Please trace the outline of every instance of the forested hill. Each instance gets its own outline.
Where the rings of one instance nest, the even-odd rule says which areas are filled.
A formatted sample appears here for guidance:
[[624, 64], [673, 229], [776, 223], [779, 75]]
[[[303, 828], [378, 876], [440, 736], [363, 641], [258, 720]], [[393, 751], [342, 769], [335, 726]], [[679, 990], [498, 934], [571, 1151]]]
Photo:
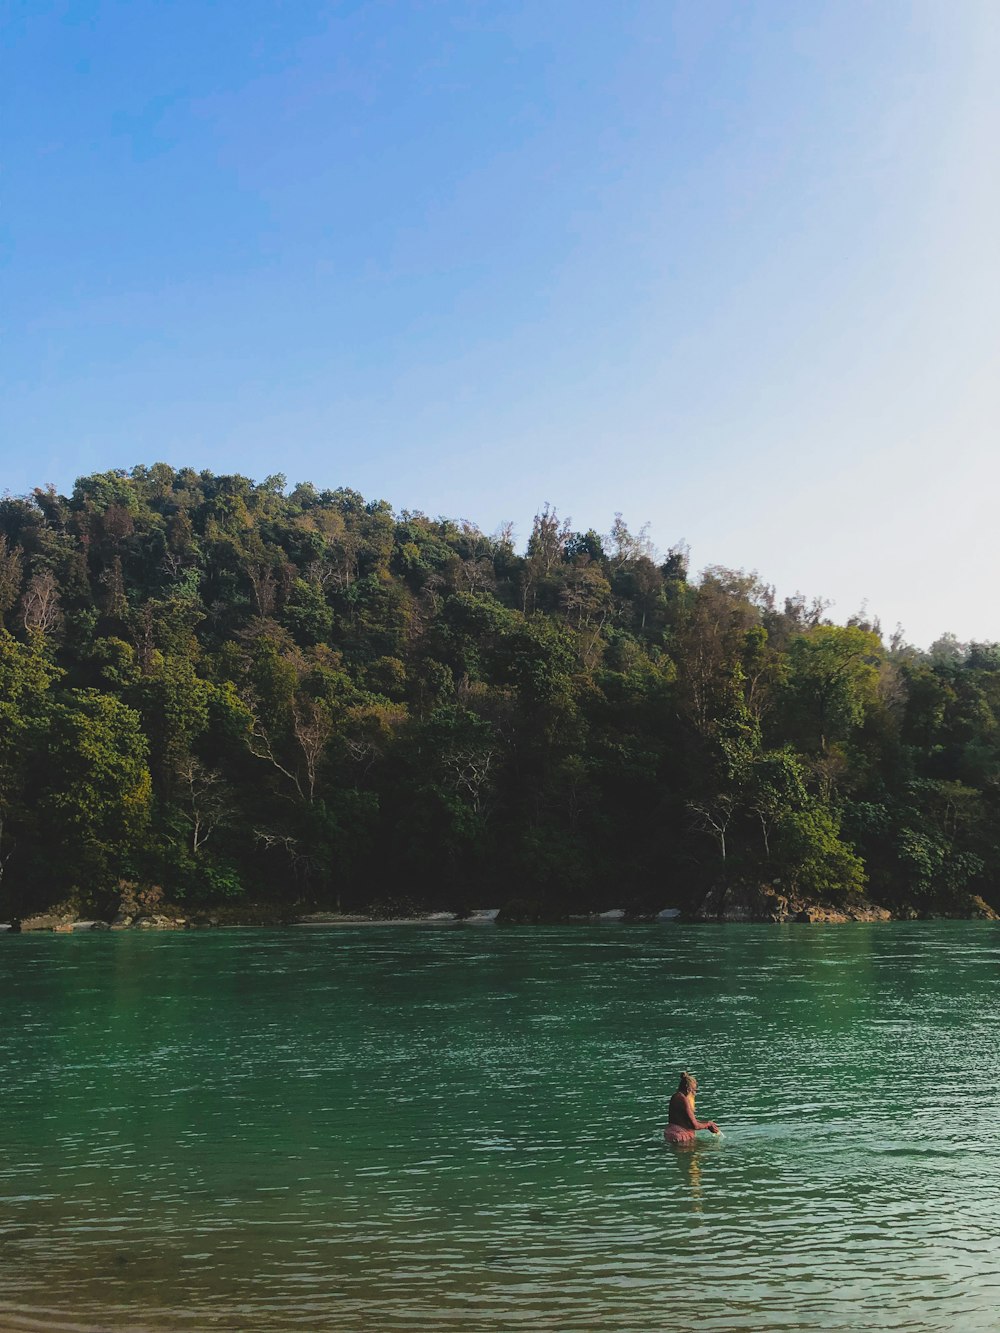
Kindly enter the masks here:
[[860, 894], [897, 909], [966, 911], [970, 892], [1000, 899], [1000, 650], [945, 641], [927, 654], [883, 641], [872, 625], [834, 625], [800, 598], [779, 605], [757, 577], [713, 567], [694, 580], [680, 550], [662, 560], [618, 518], [609, 537], [573, 531], [546, 509], [519, 555], [510, 536], [369, 502], [352, 490], [322, 491], [157, 465], [81, 478], [68, 498], [50, 489], [0, 501], [0, 911], [4, 920], [71, 894], [99, 911], [120, 880], [158, 886], [190, 905], [262, 898], [318, 907], [464, 907], [526, 898], [544, 913], [691, 904], [718, 885], [775, 885], [813, 900], [842, 903]]

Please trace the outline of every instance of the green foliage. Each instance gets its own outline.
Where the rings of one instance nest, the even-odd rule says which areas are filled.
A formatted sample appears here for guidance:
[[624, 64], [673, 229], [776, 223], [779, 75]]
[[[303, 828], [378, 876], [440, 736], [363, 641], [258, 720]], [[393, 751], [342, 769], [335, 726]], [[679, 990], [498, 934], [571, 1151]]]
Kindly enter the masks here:
[[884, 645], [871, 629], [825, 622], [822, 604], [791, 598], [781, 610], [757, 575], [715, 567], [692, 579], [682, 546], [663, 559], [617, 514], [609, 535], [576, 532], [549, 507], [538, 515], [521, 556], [507, 527], [491, 538], [472, 525], [389, 508], [351, 491], [153, 466], [83, 477], [67, 498], [48, 488], [0, 502], [0, 912], [16, 911], [76, 892], [95, 901], [122, 879], [158, 884], [195, 905], [239, 898], [346, 906], [405, 901], [416, 908], [513, 903], [508, 915], [544, 920], [595, 907], [692, 903], [722, 876], [779, 883], [790, 891], [834, 902], [866, 888], [883, 901], [942, 911], [1000, 882], [1000, 649], [944, 639], [927, 655]]
[[214, 864], [210, 862], [201, 867], [195, 891], [197, 898], [205, 902], [228, 901], [236, 900], [243, 896], [245, 889], [244, 883], [235, 867], [227, 864]]
[[0, 909], [9, 911], [11, 902], [16, 902], [19, 878], [26, 884], [31, 876], [34, 846], [38, 838], [35, 807], [35, 777], [44, 767], [49, 692], [59, 675], [44, 655], [36, 639], [27, 644], [18, 643], [7, 631], [0, 629]]
[[832, 812], [818, 803], [811, 802], [804, 809], [787, 811], [778, 823], [775, 851], [775, 863], [782, 884], [807, 897], [833, 903], [863, 890], [866, 878], [863, 863], [850, 847], [839, 838], [837, 822]]
[[99, 892], [122, 868], [131, 869], [140, 851], [150, 812], [151, 781], [147, 763], [148, 746], [138, 714], [114, 696], [94, 690], [66, 690], [49, 702], [45, 739], [44, 770], [37, 774], [37, 797], [34, 808], [37, 829], [51, 840], [36, 847], [40, 867], [60, 867], [73, 886], [87, 893]]
[[788, 651], [787, 691], [793, 714], [797, 714], [807, 746], [826, 750], [830, 741], [843, 739], [862, 722], [866, 707], [873, 702], [878, 680], [877, 665], [883, 654], [877, 634], [852, 626], [819, 625], [793, 640]]

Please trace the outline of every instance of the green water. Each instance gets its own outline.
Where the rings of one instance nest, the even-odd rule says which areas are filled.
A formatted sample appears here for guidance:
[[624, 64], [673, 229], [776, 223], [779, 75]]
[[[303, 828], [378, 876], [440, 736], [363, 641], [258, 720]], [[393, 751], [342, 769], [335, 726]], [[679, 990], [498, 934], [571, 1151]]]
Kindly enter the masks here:
[[[1000, 928], [985, 922], [828, 927], [396, 928], [6, 937], [1, 939], [0, 1329], [313, 1330], [989, 1329], [1000, 1323], [1000, 1095], [997, 1030]], [[687, 1153], [662, 1144], [666, 1102], [681, 1066], [699, 1074], [699, 1113], [719, 1119], [726, 1134]]]

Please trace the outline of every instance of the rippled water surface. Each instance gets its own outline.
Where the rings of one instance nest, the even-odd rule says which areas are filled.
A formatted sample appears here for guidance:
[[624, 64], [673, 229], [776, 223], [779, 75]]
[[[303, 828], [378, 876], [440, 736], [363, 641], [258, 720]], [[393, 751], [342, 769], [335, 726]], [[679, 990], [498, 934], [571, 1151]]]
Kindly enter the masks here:
[[[992, 1329], [1000, 1325], [1000, 1105], [997, 980], [1000, 928], [985, 922], [827, 927], [366, 928], [147, 935], [28, 936], [0, 938], [0, 1133], [0, 1327], [180, 1330], [579, 1330]], [[681, 1066], [699, 1073], [699, 1113], [721, 1121], [725, 1134], [685, 1152], [662, 1144], [666, 1102]]]

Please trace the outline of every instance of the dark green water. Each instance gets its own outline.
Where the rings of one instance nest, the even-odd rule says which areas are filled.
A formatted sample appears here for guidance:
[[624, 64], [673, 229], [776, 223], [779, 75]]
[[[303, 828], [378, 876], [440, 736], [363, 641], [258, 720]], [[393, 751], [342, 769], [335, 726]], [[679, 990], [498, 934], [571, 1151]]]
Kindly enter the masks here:
[[[997, 984], [1000, 928], [984, 922], [831, 927], [386, 928], [1, 938], [0, 1328], [311, 1330], [995, 1329], [1000, 1321], [1000, 1103]], [[662, 1145], [666, 1101], [681, 1066], [700, 1075], [699, 1113], [720, 1120], [726, 1135], [685, 1153]]]

